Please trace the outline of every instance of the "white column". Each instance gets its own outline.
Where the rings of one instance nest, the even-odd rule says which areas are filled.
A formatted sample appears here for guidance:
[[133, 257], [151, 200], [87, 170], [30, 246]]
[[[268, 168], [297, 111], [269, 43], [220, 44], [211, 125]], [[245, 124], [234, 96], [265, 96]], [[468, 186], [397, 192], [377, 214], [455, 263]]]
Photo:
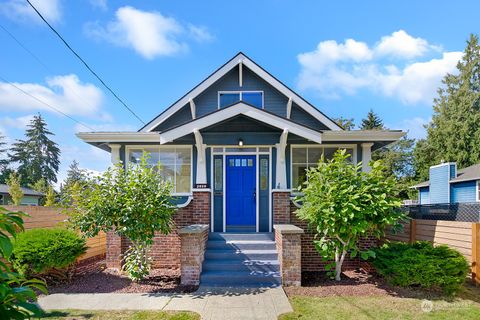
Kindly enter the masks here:
[[281, 135], [279, 143], [275, 145], [277, 151], [276, 158], [276, 184], [273, 189], [287, 189], [287, 184], [286, 173], [287, 171], [285, 157], [286, 146], [288, 134], [288, 129], [284, 129]]
[[120, 151], [121, 145], [117, 144], [109, 144], [109, 146], [111, 149], [111, 161], [114, 165], [119, 163], [120, 161]]
[[203, 139], [200, 133], [196, 128], [193, 132], [195, 136], [197, 153], [196, 184], [207, 184], [206, 163], [206, 152], [205, 154], [206, 145], [203, 144]]
[[370, 168], [369, 164], [371, 160], [371, 148], [373, 145], [373, 143], [363, 143], [361, 144], [362, 148], [362, 171], [366, 172], [370, 172], [371, 168]]

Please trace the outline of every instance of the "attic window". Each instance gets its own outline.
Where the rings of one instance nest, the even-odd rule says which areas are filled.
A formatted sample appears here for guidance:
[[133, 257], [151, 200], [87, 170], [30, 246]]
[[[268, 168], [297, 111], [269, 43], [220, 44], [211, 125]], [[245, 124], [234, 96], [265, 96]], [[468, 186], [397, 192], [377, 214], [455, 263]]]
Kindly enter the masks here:
[[218, 94], [218, 104], [219, 108], [223, 108], [233, 104], [237, 102], [242, 101], [248, 104], [259, 108], [263, 108], [263, 91], [220, 91]]

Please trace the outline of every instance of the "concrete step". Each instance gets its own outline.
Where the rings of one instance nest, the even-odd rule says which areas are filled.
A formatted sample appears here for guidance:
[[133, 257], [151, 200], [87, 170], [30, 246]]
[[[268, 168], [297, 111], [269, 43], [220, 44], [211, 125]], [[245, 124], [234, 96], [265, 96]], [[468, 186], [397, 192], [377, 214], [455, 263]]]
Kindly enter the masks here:
[[237, 287], [241, 286], [254, 287], [273, 287], [281, 285], [281, 278], [279, 272], [252, 272], [238, 271], [234, 272], [230, 271], [206, 271], [201, 274], [200, 283], [201, 285], [222, 287], [227, 286], [232, 286]]
[[278, 260], [247, 260], [243, 261], [233, 260], [205, 260], [203, 264], [202, 271], [231, 271], [262, 272], [280, 272], [280, 267]]
[[252, 260], [278, 260], [277, 250], [233, 250], [229, 249], [225, 250], [218, 249], [220, 250], [207, 250], [205, 253], [205, 260], [214, 260], [218, 259], [223, 260], [235, 260], [239, 261]]
[[274, 241], [274, 234], [272, 233], [221, 233], [216, 232], [212, 233], [209, 233], [209, 240], [213, 240], [234, 241], [242, 241], [246, 240], [253, 241], [264, 241], [269, 240]]
[[233, 241], [215, 240], [208, 240], [207, 245], [207, 250], [218, 250], [216, 249], [225, 250], [229, 249], [234, 250], [276, 250], [276, 245], [274, 241], [268, 240], [237, 240]]

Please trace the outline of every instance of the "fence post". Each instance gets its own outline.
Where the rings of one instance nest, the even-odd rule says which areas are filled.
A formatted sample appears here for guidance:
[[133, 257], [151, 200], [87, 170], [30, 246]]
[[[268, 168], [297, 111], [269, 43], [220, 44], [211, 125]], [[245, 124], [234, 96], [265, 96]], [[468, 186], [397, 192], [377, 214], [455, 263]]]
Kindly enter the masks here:
[[471, 267], [472, 274], [472, 278], [477, 285], [480, 284], [480, 223], [472, 223], [472, 255], [471, 253], [472, 261]]
[[416, 238], [416, 221], [415, 219], [411, 219], [410, 222], [410, 226], [409, 243], [411, 243], [415, 242]]

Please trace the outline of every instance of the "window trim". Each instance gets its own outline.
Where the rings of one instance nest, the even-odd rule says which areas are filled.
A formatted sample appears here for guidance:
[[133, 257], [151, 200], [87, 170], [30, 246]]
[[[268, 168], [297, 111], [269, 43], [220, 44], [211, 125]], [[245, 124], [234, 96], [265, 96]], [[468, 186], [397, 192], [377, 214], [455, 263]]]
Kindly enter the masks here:
[[263, 90], [222, 90], [217, 92], [217, 109], [221, 109], [222, 108], [220, 104], [220, 95], [223, 94], [227, 94], [229, 93], [234, 94], [238, 94], [240, 95], [240, 99], [239, 102], [245, 102], [241, 99], [243, 99], [243, 93], [261, 93], [262, 97], [262, 105], [260, 109], [265, 109], [265, 105], [264, 100], [265, 95]]
[[[161, 148], [182, 148], [190, 150], [190, 156], [191, 160], [190, 167], [191, 165], [190, 172], [190, 192], [172, 192], [172, 196], [192, 196], [193, 192], [193, 172], [194, 162], [193, 153], [193, 149], [192, 145], [164, 145], [152, 144], [153, 145], [146, 144], [143, 145], [125, 145], [124, 160], [125, 158], [125, 166], [129, 161], [129, 154], [130, 150], [135, 149], [157, 148], [160, 151]], [[176, 181], [174, 181], [175, 185], [174, 187], [176, 188]]]
[[[357, 148], [358, 148], [357, 144], [293, 144], [291, 145], [290, 146], [290, 188], [294, 194], [298, 194], [298, 193], [295, 189], [294, 191], [293, 180], [293, 149], [296, 148], [323, 148], [327, 147], [338, 148], [352, 149], [353, 150], [352, 159], [354, 164], [358, 164], [357, 157]], [[308, 162], [306, 163], [308, 166]], [[308, 157], [307, 160], [308, 161]]]

